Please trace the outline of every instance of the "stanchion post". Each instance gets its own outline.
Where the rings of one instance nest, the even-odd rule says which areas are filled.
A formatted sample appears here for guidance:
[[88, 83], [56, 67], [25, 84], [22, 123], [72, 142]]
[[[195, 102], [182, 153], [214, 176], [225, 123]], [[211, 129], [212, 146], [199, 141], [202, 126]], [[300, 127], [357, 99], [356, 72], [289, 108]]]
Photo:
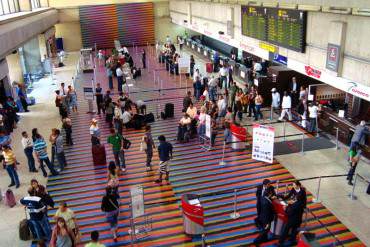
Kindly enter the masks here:
[[356, 174], [355, 177], [354, 182], [351, 193], [349, 195], [350, 199], [353, 200], [357, 200], [357, 196], [355, 194], [355, 188], [357, 184], [358, 176], [358, 174]]
[[316, 137], [319, 137], [319, 132], [318, 123], [318, 119], [316, 116], [315, 120], [316, 128]]
[[320, 195], [320, 190], [322, 177], [320, 176], [318, 181], [318, 185], [316, 193], [316, 198], [312, 198], [314, 199], [312, 201], [316, 203], [317, 203], [321, 202], [319, 197]]
[[220, 166], [225, 166], [226, 164], [226, 162], [224, 160], [225, 153], [226, 141], [224, 141], [223, 145], [223, 149], [222, 158], [220, 162], [219, 163]]
[[277, 179], [276, 186], [276, 194], [280, 193], [279, 192], [279, 185], [280, 181], [278, 180]]
[[339, 139], [338, 141], [339, 137], [339, 129], [337, 126], [336, 131], [336, 147], [337, 151], [339, 148]]
[[153, 70], [154, 84], [156, 84], [156, 74], [155, 70]]
[[283, 125], [283, 140], [286, 141], [286, 120], [284, 120]]
[[237, 219], [241, 216], [240, 215], [237, 211], [237, 189], [235, 189], [234, 192], [234, 209], [233, 213], [230, 214], [230, 217], [233, 219]]
[[273, 119], [273, 107], [271, 104], [270, 115], [270, 121], [274, 120]]
[[302, 133], [302, 137], [301, 148], [301, 155], [304, 155], [304, 139], [305, 135], [306, 134]]

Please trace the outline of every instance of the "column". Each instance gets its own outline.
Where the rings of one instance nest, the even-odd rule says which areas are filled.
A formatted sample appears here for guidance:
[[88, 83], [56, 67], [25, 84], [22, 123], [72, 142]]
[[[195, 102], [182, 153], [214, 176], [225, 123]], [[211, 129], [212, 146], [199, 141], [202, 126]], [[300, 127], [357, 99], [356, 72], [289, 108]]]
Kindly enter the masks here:
[[31, 2], [30, 0], [19, 0], [19, 4], [20, 10], [21, 12], [32, 11], [32, 7]]

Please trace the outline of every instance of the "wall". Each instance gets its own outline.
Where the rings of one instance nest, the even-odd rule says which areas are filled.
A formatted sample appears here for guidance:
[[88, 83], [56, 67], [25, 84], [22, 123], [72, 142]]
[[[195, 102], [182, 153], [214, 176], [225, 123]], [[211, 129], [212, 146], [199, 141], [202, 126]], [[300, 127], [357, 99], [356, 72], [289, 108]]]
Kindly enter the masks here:
[[56, 29], [56, 35], [55, 33], [56, 38], [63, 37], [63, 43], [65, 51], [79, 51], [82, 47], [82, 41], [80, 24], [79, 19], [79, 13], [77, 8], [70, 9], [62, 9], [58, 10], [59, 23], [55, 25]]
[[4, 57], [33, 37], [45, 31], [54, 25], [58, 20], [57, 10], [52, 9], [41, 13], [35, 13], [34, 15], [21, 19], [14, 20], [1, 25], [0, 32], [0, 58]]
[[20, 60], [18, 52], [17, 53], [6, 56], [6, 60], [8, 65], [9, 73], [9, 78], [11, 82], [15, 81], [18, 82], [23, 83], [23, 74], [20, 62]]
[[[56, 37], [63, 37], [64, 47], [66, 51], [76, 51], [82, 49], [82, 41], [80, 25], [79, 18], [79, 13], [78, 8], [73, 7], [65, 8], [62, 7], [69, 6], [84, 5], [91, 4], [91, 2], [83, 1], [66, 1], [66, 4], [62, 6], [60, 5], [58, 0], [50, 0], [50, 6], [58, 7], [59, 23], [55, 25], [56, 27]], [[174, 41], [177, 35], [184, 34], [185, 28], [179, 26], [172, 23], [169, 17], [169, 5], [168, 1], [151, 1], [154, 2], [155, 29], [155, 40], [165, 40], [166, 36], [169, 34]], [[105, 3], [106, 4], [118, 3], [139, 2], [150, 2], [148, 1], [110, 1], [99, 1], [99, 4]]]
[[[326, 51], [326, 47], [329, 39], [332, 21], [341, 21], [347, 23], [347, 30], [344, 48], [344, 55], [342, 77], [349, 79], [370, 87], [370, 50], [368, 45], [370, 38], [370, 17], [365, 17], [349, 15], [343, 15], [319, 12], [308, 12], [307, 35], [306, 39], [307, 43], [306, 53], [295, 52], [278, 46], [279, 54], [286, 56], [290, 59], [314, 66], [325, 71]], [[191, 5], [191, 28], [202, 32], [206, 31], [210, 33], [214, 36], [218, 36], [218, 31], [226, 31], [227, 8], [234, 8], [234, 39], [238, 45], [243, 44], [246, 50], [266, 59], [268, 58], [268, 52], [259, 48], [259, 42], [258, 40], [241, 35], [241, 7], [237, 4], [228, 4], [175, 0], [170, 2], [170, 12], [173, 22], [184, 25], [183, 20], [190, 18], [187, 14], [189, 2]], [[226, 44], [231, 39], [227, 37], [221, 37]]]

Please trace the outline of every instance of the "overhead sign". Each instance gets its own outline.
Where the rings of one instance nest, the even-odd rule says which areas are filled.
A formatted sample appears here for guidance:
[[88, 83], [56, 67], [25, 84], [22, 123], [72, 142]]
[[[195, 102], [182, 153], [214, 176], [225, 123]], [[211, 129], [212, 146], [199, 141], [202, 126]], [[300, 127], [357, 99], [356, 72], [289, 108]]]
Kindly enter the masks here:
[[315, 78], [320, 79], [321, 75], [322, 72], [320, 70], [316, 69], [311, 66], [305, 66], [305, 71], [306, 75], [311, 76]]
[[281, 55], [277, 53], [274, 53], [273, 56], [273, 61], [284, 65], [287, 65], [287, 57]]
[[275, 129], [274, 127], [257, 124], [253, 124], [253, 138], [252, 153], [252, 157], [253, 159], [269, 163], [272, 163], [273, 161], [274, 143]]
[[84, 87], [83, 89], [84, 95], [84, 99], [87, 100], [94, 100], [94, 92], [92, 87]]
[[131, 201], [132, 217], [134, 219], [145, 215], [144, 205], [143, 188], [142, 186], [133, 186], [131, 187], [130, 188]]
[[259, 47], [262, 49], [266, 50], [270, 52], [275, 53], [277, 52], [277, 47], [273, 45], [263, 42], [259, 42]]
[[326, 68], [329, 70], [336, 72], [338, 72], [339, 68], [340, 56], [340, 46], [333, 44], [328, 43], [327, 51]]

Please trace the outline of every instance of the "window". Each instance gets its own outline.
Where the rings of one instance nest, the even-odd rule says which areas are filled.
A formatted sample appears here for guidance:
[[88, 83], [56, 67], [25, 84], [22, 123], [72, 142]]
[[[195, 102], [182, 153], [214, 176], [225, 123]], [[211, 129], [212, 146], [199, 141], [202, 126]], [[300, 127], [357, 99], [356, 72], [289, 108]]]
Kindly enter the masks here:
[[31, 0], [31, 3], [32, 9], [36, 9], [41, 7], [40, 0]]
[[4, 15], [18, 12], [20, 11], [19, 4], [18, 0], [0, 0], [0, 15]]

